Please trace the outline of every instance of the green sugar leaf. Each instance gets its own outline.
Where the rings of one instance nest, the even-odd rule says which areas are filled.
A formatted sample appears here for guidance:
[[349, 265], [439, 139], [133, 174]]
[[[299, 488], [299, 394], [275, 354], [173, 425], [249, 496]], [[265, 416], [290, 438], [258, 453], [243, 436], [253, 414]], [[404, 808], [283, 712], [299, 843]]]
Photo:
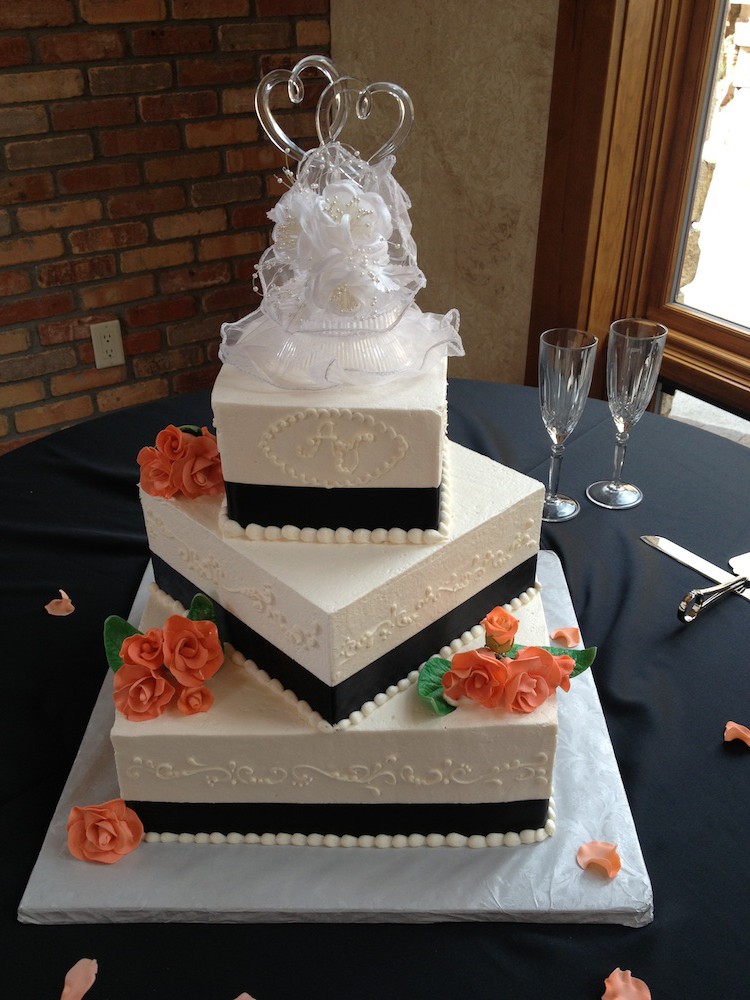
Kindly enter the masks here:
[[[571, 678], [576, 677], [590, 667], [596, 657], [597, 651], [597, 647], [589, 647], [582, 650], [550, 646], [541, 646], [540, 648], [544, 649], [556, 656], [565, 655], [571, 657], [574, 661], [576, 665], [570, 675]], [[528, 647], [514, 644], [506, 655], [513, 660], [521, 650]]]
[[214, 605], [210, 598], [200, 592], [194, 596], [186, 617], [191, 620], [196, 621], [210, 621], [217, 625], [217, 619]]
[[419, 695], [432, 709], [438, 715], [447, 715], [454, 711], [455, 707], [446, 702], [443, 696], [442, 677], [450, 668], [450, 661], [437, 656], [434, 656], [424, 664], [421, 670], [417, 684], [417, 691]]
[[202, 433], [201, 428], [196, 425], [189, 425], [181, 425], [178, 429], [184, 432], [193, 436], [200, 437]]
[[106, 618], [104, 625], [104, 644], [107, 661], [110, 668], [115, 672], [121, 667], [123, 662], [120, 653], [123, 641], [130, 636], [141, 633], [129, 623], [118, 616], [113, 615]]

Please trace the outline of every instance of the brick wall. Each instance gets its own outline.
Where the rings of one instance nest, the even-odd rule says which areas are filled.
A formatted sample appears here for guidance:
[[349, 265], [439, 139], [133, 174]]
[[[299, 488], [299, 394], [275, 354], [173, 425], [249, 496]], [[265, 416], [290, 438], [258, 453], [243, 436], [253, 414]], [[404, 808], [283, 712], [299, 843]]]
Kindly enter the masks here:
[[[280, 192], [278, 176], [284, 161], [258, 127], [252, 104], [259, 77], [276, 66], [290, 66], [305, 54], [329, 52], [328, 0], [2, 0], [0, 7], [0, 453], [74, 422], [136, 403], [209, 386], [216, 375], [219, 325], [248, 313], [258, 302], [252, 288], [253, 267], [269, 239], [267, 212]], [[113, 319], [120, 319], [126, 362], [122, 367], [95, 369], [89, 324]], [[286, 132], [303, 145], [315, 132], [310, 100], [301, 109], [277, 109]], [[307, 87], [309, 97], [316, 98], [320, 88]]]

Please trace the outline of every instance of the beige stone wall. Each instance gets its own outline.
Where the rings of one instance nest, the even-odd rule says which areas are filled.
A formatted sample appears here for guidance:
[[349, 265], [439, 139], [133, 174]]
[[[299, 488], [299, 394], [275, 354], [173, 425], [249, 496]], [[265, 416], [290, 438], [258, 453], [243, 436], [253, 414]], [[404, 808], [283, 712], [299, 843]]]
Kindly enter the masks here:
[[[552, 73], [558, 0], [384, 0], [330, 0], [332, 57], [341, 71], [369, 81], [388, 80], [407, 89], [415, 105], [415, 129], [399, 153], [395, 174], [414, 203], [411, 214], [421, 267], [429, 283], [417, 300], [424, 310], [443, 312], [454, 306], [460, 310], [466, 358], [451, 360], [451, 375], [507, 382], [523, 382]], [[387, 131], [385, 106], [379, 127]]]

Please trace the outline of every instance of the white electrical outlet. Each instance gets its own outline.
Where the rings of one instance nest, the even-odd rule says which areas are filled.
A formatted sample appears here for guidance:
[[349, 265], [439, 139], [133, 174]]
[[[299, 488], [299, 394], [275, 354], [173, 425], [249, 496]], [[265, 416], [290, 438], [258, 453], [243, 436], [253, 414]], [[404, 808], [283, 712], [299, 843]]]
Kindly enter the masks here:
[[90, 325], [90, 330], [93, 347], [96, 368], [100, 369], [124, 364], [125, 360], [120, 324], [118, 320], [114, 320]]

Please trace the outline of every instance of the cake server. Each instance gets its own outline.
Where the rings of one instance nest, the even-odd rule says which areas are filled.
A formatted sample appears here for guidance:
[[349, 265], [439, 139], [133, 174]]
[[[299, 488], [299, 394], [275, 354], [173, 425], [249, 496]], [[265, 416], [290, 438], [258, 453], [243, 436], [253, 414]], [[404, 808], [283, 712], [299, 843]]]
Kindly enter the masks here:
[[678, 616], [684, 623], [690, 623], [697, 617], [700, 611], [713, 604], [728, 594], [735, 593], [750, 601], [750, 552], [733, 557], [729, 560], [729, 564], [737, 575], [733, 575], [677, 544], [661, 536], [643, 535], [640, 539], [679, 562], [693, 569], [717, 583], [714, 587], [692, 589], [681, 601], [678, 608]]

